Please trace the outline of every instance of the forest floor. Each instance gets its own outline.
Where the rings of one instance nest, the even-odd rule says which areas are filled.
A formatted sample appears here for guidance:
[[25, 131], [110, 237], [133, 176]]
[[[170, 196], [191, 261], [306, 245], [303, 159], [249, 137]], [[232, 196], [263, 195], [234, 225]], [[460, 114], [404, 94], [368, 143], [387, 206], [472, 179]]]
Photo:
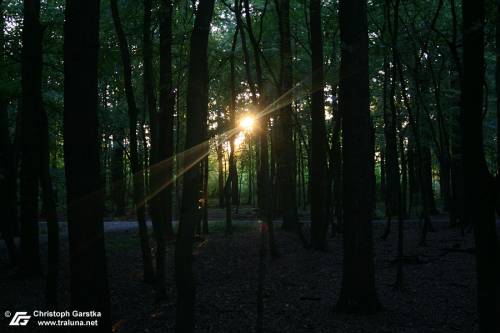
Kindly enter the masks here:
[[[404, 287], [401, 291], [394, 288], [396, 265], [394, 261], [396, 256], [397, 224], [393, 222], [393, 230], [387, 240], [380, 240], [385, 225], [380, 221], [374, 222], [375, 257], [377, 293], [385, 311], [372, 315], [339, 314], [333, 311], [339, 295], [342, 276], [342, 234], [328, 240], [328, 251], [321, 252], [305, 249], [296, 235], [281, 231], [276, 222], [276, 242], [281, 256], [276, 259], [265, 258], [264, 328], [266, 332], [374, 332], [380, 333], [474, 332], [477, 318], [476, 310], [475, 269], [473, 234], [469, 232], [463, 238], [459, 229], [453, 229], [442, 219], [434, 224], [435, 232], [429, 233], [426, 246], [418, 246], [421, 225], [416, 220], [405, 224], [405, 246]], [[257, 221], [246, 219], [235, 222], [235, 234], [225, 238], [222, 220], [210, 222], [211, 234], [198, 240], [195, 249], [195, 269], [197, 285], [196, 332], [255, 332], [257, 306], [256, 297], [260, 234]], [[175, 285], [173, 279], [173, 257], [174, 243], [170, 242], [167, 249], [168, 299], [162, 304], [156, 304], [153, 287], [142, 282], [142, 267], [139, 243], [135, 222], [107, 222], [106, 227], [106, 238], [113, 321], [117, 332], [173, 332], [175, 312]], [[40, 278], [22, 280], [15, 278], [14, 272], [1, 268], [0, 273], [0, 293], [1, 297], [0, 332], [35, 332], [37, 330], [18, 327], [9, 329], [3, 314], [6, 310], [19, 311], [46, 310], [44, 304], [44, 279]], [[66, 242], [62, 240], [60, 296], [60, 310], [68, 310], [68, 250]], [[5, 262], [5, 248], [0, 244], [0, 265]], [[46, 248], [42, 239], [42, 256], [46, 261]], [[307, 236], [309, 223], [304, 223], [304, 230]]]

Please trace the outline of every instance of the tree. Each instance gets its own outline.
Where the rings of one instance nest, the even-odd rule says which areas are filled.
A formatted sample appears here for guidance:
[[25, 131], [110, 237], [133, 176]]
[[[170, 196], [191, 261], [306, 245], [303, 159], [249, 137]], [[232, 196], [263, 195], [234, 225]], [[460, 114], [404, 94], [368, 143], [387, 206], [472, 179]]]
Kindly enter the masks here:
[[[192, 249], [195, 226], [199, 218], [198, 210], [199, 190], [201, 182], [201, 170], [199, 161], [184, 174], [182, 202], [177, 240], [175, 248], [175, 278], [177, 289], [176, 332], [192, 332], [194, 328], [194, 317], [195, 287], [192, 266]], [[188, 79], [186, 123], [186, 150], [200, 145], [202, 151], [208, 150], [208, 143], [203, 141], [207, 125], [208, 101], [208, 63], [207, 59], [208, 40], [214, 5], [214, 0], [200, 0], [196, 12], [193, 30], [191, 34]]]
[[[403, 271], [402, 267], [403, 261], [403, 231], [405, 203], [400, 178], [400, 171], [398, 158], [397, 135], [397, 129], [401, 127], [396, 106], [396, 87], [398, 74], [399, 56], [398, 43], [399, 21], [399, 12], [400, 0], [395, 0], [393, 5], [391, 0], [386, 3], [387, 27], [391, 30], [392, 60], [393, 65], [391, 72], [390, 103], [390, 112], [389, 114], [384, 106], [384, 130], [386, 145], [386, 175], [387, 189], [386, 194], [387, 198], [386, 203], [386, 213], [388, 221], [388, 229], [390, 226], [390, 221], [393, 215], [398, 215], [398, 250], [396, 284], [396, 288], [401, 288], [403, 283]], [[404, 165], [404, 146], [400, 144], [401, 165]], [[393, 17], [394, 21], [391, 24], [390, 8], [392, 4], [393, 10]], [[389, 75], [387, 66], [387, 70], [385, 75]]]
[[[296, 159], [295, 146], [293, 139], [293, 121], [292, 108], [291, 104], [287, 104], [278, 111], [278, 122], [279, 136], [277, 169], [278, 196], [283, 215], [283, 221], [282, 228], [285, 230], [298, 230], [298, 220], [296, 196], [296, 190], [295, 163]], [[290, 5], [289, 0], [276, 0], [275, 2], [278, 15], [278, 19], [280, 38], [280, 93], [284, 94], [288, 92], [292, 89], [293, 84], [292, 69], [293, 71], [291, 44], [290, 27]]]
[[123, 145], [124, 139], [124, 130], [120, 126], [113, 135], [113, 146], [111, 154], [111, 178], [112, 188], [111, 188], [114, 213], [117, 216], [122, 216], [125, 214], [126, 202], [126, 183], [124, 180], [126, 176], [124, 170], [125, 167], [124, 162], [124, 149]]
[[[158, 131], [158, 158], [162, 161], [172, 157], [174, 153], [173, 135], [174, 133], [174, 118], [175, 96], [173, 89], [172, 78], [172, 57], [171, 53], [172, 45], [172, 28], [173, 6], [171, 0], [161, 1], [160, 34], [160, 83], [159, 90], [160, 94], [158, 122], [159, 122]], [[165, 206], [165, 224], [166, 228], [165, 232], [168, 237], [173, 237], [174, 235], [172, 224], [172, 188], [168, 186], [165, 190], [159, 193], [160, 201]], [[172, 168], [170, 165], [170, 172], [167, 172], [167, 177], [171, 179], [173, 177]]]
[[40, 130], [41, 134], [40, 155], [40, 186], [42, 190], [43, 205], [45, 212], [47, 223], [48, 247], [47, 279], [46, 288], [46, 302], [49, 307], [57, 307], [58, 283], [59, 259], [59, 223], [57, 213], [57, 206], [50, 169], [50, 154], [49, 131], [48, 117], [45, 108], [42, 106], [40, 110], [41, 116]]
[[463, 160], [464, 168], [465, 202], [465, 218], [473, 223], [476, 251], [477, 288], [478, 292], [479, 327], [481, 332], [488, 332], [497, 331], [499, 327], [500, 309], [498, 305], [499, 285], [498, 247], [497, 240], [495, 211], [498, 188], [497, 182], [489, 172], [484, 153], [483, 132], [483, 88], [485, 64], [484, 55], [484, 45], [485, 5], [484, 1], [476, 1], [464, 0], [463, 5], [463, 78], [462, 101]]
[[312, 62], [311, 122], [312, 120], [311, 156], [311, 246], [316, 249], [323, 250], [326, 248], [326, 234], [328, 226], [327, 215], [326, 189], [327, 177], [327, 167], [326, 163], [327, 151], [324, 103], [323, 50], [323, 45], [321, 15], [321, 0], [310, 0], [310, 7], [311, 40]]
[[343, 130], [343, 154], [344, 176], [343, 180], [344, 236], [343, 245], [344, 253], [342, 287], [337, 306], [338, 311], [370, 313], [377, 311], [380, 307], [375, 290], [372, 231], [371, 223], [374, 201], [374, 172], [373, 145], [369, 103], [368, 52], [367, 0], [341, 0], [339, 4], [339, 19], [342, 50], [341, 51], [339, 109], [342, 114]]
[[[226, 214], [225, 227], [225, 235], [227, 236], [232, 235], [233, 231], [232, 220], [232, 204], [236, 202], [237, 204], [238, 196], [238, 178], [235, 155], [235, 150], [234, 137], [229, 137], [229, 148], [230, 150], [228, 159], [229, 165], [229, 174], [225, 183], [224, 189]], [[230, 89], [229, 118], [229, 124], [230, 128], [236, 128], [236, 86], [235, 53], [239, 29], [239, 24], [237, 23], [233, 37], [232, 42], [230, 58]], [[235, 0], [235, 11], [238, 11], [238, 0]], [[236, 14], [237, 19], [238, 21], [238, 14]]]
[[[2, 209], [5, 213], [5, 216], [0, 223], [0, 232], [5, 242], [10, 264], [12, 267], [17, 264], [18, 251], [13, 237], [17, 221], [17, 154], [14, 143], [12, 142], [9, 134], [8, 113], [8, 107], [9, 103], [6, 92], [0, 91], [0, 201]], [[5, 25], [3, 1], [0, 1], [0, 60], [5, 62], [5, 44], [4, 27]]]
[[[401, 187], [397, 145], [397, 124], [398, 120], [396, 106], [397, 67], [393, 66], [391, 72], [389, 69], [388, 59], [384, 59], [384, 106], [383, 110], [384, 124], [385, 158], [386, 185], [387, 189], [385, 197], [385, 206], [387, 221], [386, 231], [382, 237], [385, 239], [389, 235], [392, 216], [398, 216], [401, 220], [402, 216]], [[391, 9], [392, 1], [386, 1], [384, 5], [385, 9], [385, 21], [384, 30], [390, 29], [393, 63], [394, 63], [397, 56], [398, 49], [398, 29], [399, 15], [398, 10], [400, 1], [396, 0], [394, 7], [394, 21], [391, 25]], [[390, 83], [390, 92], [386, 92], [389, 81]], [[389, 99], [389, 110], [387, 110], [387, 99]]]
[[[240, 35], [241, 45], [244, 55], [245, 70], [246, 76], [250, 89], [252, 102], [256, 105], [256, 98], [255, 87], [252, 78], [250, 68], [250, 60], [246, 44], [245, 33], [242, 27], [240, 0], [234, 0], [234, 7], [236, 23], [235, 32], [232, 41], [230, 63], [230, 88], [229, 123], [231, 128], [236, 128], [237, 124], [236, 119], [236, 104], [237, 100], [236, 77], [235, 51], [238, 35]], [[230, 178], [228, 184], [231, 190], [231, 204], [236, 206], [237, 211], [240, 204], [239, 182], [243, 179], [238, 177], [238, 172], [236, 154], [236, 147], [234, 137], [231, 137], [229, 142], [230, 146], [229, 161], [229, 176]], [[230, 214], [230, 207], [225, 210]]]
[[98, 101], [97, 75], [98, 69], [99, 34], [99, 18], [100, 0], [85, 1], [67, 0], [65, 10], [64, 43], [64, 155], [66, 177], [68, 206], [67, 211], [70, 259], [71, 307], [83, 311], [93, 310], [102, 312], [102, 317], [94, 331], [111, 330], [110, 315], [110, 306], [105, 253], [103, 224], [102, 219], [103, 207], [102, 182], [100, 176], [99, 142], [97, 109]]
[[21, 226], [19, 271], [21, 275], [26, 276], [41, 274], [41, 269], [39, 245], [38, 208], [39, 182], [41, 154], [40, 156], [42, 94], [41, 93], [42, 57], [42, 28], [39, 20], [40, 14], [40, 1], [24, 0], [24, 7], [23, 31], [22, 35], [23, 45], [21, 57], [22, 107], [21, 122], [21, 149], [22, 153], [20, 177], [20, 218]]
[[146, 223], [146, 214], [143, 201], [144, 195], [144, 173], [140, 168], [137, 141], [137, 127], [138, 111], [132, 84], [132, 70], [129, 50], [127, 40], [121, 22], [118, 9], [117, 0], [110, 1], [112, 15], [118, 40], [123, 67], [125, 91], [128, 108], [129, 124], [130, 158], [130, 164], [133, 180], [133, 194], [140, 235], [143, 264], [143, 277], [145, 282], [153, 282], [154, 275], [148, 231]]
[[[166, 278], [165, 265], [166, 237], [173, 237], [172, 218], [172, 193], [171, 186], [163, 187], [170, 182], [173, 177], [173, 161], [169, 159], [173, 154], [173, 135], [174, 97], [172, 85], [171, 47], [172, 43], [172, 13], [173, 9], [171, 0], [162, 0], [160, 8], [161, 12], [160, 17], [160, 90], [159, 113], [150, 112], [150, 121], [154, 123], [156, 135], [154, 145], [155, 150], [153, 162], [159, 164], [151, 169], [151, 182], [158, 182], [152, 186], [159, 189], [159, 193], [152, 193], [157, 196], [151, 200], [153, 220], [157, 249], [156, 254], [156, 280], [157, 298], [166, 298], [165, 282]], [[148, 10], [151, 11], [151, 4], [148, 0]], [[155, 97], [149, 96], [150, 101]], [[163, 175], [158, 175], [160, 170]], [[163, 164], [165, 167], [158, 167]]]
[[[334, 77], [334, 81], [332, 85], [332, 96], [333, 100], [332, 107], [333, 122], [331, 130], [332, 131], [330, 147], [328, 151], [329, 165], [329, 180], [328, 184], [327, 195], [332, 197], [327, 199], [327, 203], [332, 206], [329, 211], [329, 220], [333, 221], [334, 217], [337, 224], [336, 228], [338, 231], [342, 231], [343, 220], [342, 205], [342, 158], [341, 139], [342, 117], [338, 107], [338, 81]], [[336, 30], [332, 48], [332, 63], [335, 73], [338, 67], [337, 63], [338, 43], [337, 32]], [[334, 234], [336, 230], [335, 231], [332, 225], [332, 235]]]

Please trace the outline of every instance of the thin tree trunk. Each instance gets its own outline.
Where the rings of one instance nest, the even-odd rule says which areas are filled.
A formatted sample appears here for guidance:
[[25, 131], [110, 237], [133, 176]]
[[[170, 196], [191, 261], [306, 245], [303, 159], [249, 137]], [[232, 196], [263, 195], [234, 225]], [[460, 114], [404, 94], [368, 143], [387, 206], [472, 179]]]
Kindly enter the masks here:
[[[391, 0], [387, 5], [388, 25], [391, 32], [392, 42], [392, 62], [390, 98], [390, 118], [389, 132], [386, 136], [388, 143], [386, 148], [387, 154], [387, 171], [388, 193], [391, 195], [389, 203], [389, 208], [390, 216], [397, 214], [398, 218], [398, 247], [397, 270], [395, 288], [402, 288], [403, 282], [403, 272], [402, 268], [403, 260], [403, 230], [404, 218], [402, 194], [398, 156], [397, 139], [397, 130], [400, 126], [396, 106], [396, 85], [398, 74], [397, 68], [394, 64], [398, 64], [399, 55], [398, 44], [399, 22], [399, 10], [400, 0], [395, 0], [394, 5]], [[391, 22], [389, 14], [391, 5], [393, 5], [393, 22]], [[404, 160], [403, 147], [401, 144], [400, 149], [401, 160]], [[402, 88], [402, 92], [406, 91]]]
[[[184, 174], [184, 181], [181, 213], [177, 241], [175, 247], [175, 278], [177, 289], [177, 302], [175, 331], [181, 333], [193, 332], [194, 328], [195, 285], [192, 266], [193, 261], [192, 250], [195, 224], [199, 218], [198, 213], [199, 187], [201, 178], [199, 163], [196, 164]], [[202, 153], [208, 153], [208, 143], [203, 136], [206, 132], [207, 122], [208, 90], [208, 40], [214, 5], [214, 0], [200, 0], [197, 9], [193, 31], [191, 35], [188, 80], [186, 126], [186, 148], [189, 149], [199, 145]]]
[[[236, 128], [236, 114], [235, 116], [236, 108], [236, 80], [235, 57], [235, 50], [237, 42], [237, 38], [239, 31], [239, 25], [237, 25], [233, 38], [231, 50], [230, 65], [230, 85], [231, 97], [229, 108], [229, 116], [230, 128]], [[238, 184], [238, 177], [237, 164], [235, 156], [235, 150], [234, 137], [229, 138], [230, 142], [229, 165], [229, 177], [231, 177], [231, 183], [230, 181], [231, 191], [231, 204], [237, 206], [239, 205]]]
[[[497, 177], [500, 177], [500, 3], [498, 0], [496, 3], [496, 12], [497, 18], [496, 23], [495, 46], [496, 59], [495, 78], [495, 85], [497, 101], [496, 107], [497, 133], [496, 132], [497, 145], [496, 149], [497, 155]], [[500, 215], [500, 195], [497, 200], [497, 215]]]
[[[149, 137], [150, 141], [149, 158], [149, 164], [147, 159], [148, 149], [145, 127], [141, 130], [143, 142], [145, 179], [147, 184], [145, 192], [148, 200], [143, 204], [149, 207], [150, 215], [156, 240], [158, 241], [158, 236], [164, 237], [165, 228], [163, 214], [160, 199], [156, 194], [157, 188], [161, 188], [163, 179], [155, 171], [159, 166], [160, 159], [158, 158], [159, 146], [158, 128], [159, 124], [158, 113], [156, 109], [156, 99], [154, 86], [152, 58], [153, 57], [151, 24], [152, 10], [152, 0], [143, 0], [143, 34], [142, 38], [143, 90], [143, 102], [144, 122], [143, 127], [147, 123], [146, 118], [149, 117]], [[158, 268], [158, 254], [157, 250], [156, 264]], [[164, 294], [158, 297], [164, 297]]]
[[310, 0], [311, 49], [312, 53], [312, 66], [311, 70], [312, 74], [311, 109], [312, 134], [310, 148], [311, 146], [311, 167], [310, 171], [311, 189], [310, 193], [311, 197], [311, 247], [317, 250], [326, 250], [326, 237], [328, 225], [327, 216], [326, 188], [327, 178], [327, 163], [326, 159], [327, 153], [324, 101], [323, 47], [321, 12], [321, 0]]
[[[342, 233], [343, 229], [342, 195], [342, 171], [343, 167], [342, 156], [341, 135], [342, 121], [342, 114], [339, 112], [338, 104], [333, 107], [334, 122], [332, 130], [332, 139], [331, 156], [333, 179], [333, 192], [334, 214], [337, 225], [337, 231]], [[335, 88], [333, 92], [337, 96], [337, 89]]]
[[48, 307], [55, 308], [58, 303], [57, 299], [59, 260], [59, 220], [58, 222], [55, 194], [49, 169], [50, 162], [49, 145], [49, 129], [47, 115], [43, 107], [42, 109], [41, 129], [42, 138], [41, 142], [40, 179], [43, 201], [46, 212], [48, 243], [48, 255], [46, 293], [46, 302]]
[[[17, 264], [18, 254], [17, 248], [13, 238], [17, 219], [17, 154], [14, 143], [10, 139], [8, 123], [8, 102], [7, 97], [2, 93], [0, 96], [0, 174], [5, 176], [0, 178], [0, 204], [4, 213], [4, 217], [0, 223], [0, 232], [5, 242], [10, 266], [14, 267]], [[4, 17], [3, 1], [0, 1], [0, 61], [5, 61]]]
[[203, 196], [203, 204], [202, 209], [203, 207], [202, 226], [202, 232], [205, 236], [209, 234], [208, 219], [208, 188], [209, 166], [209, 162], [208, 155], [204, 158], [203, 165], [203, 182], [202, 180], [203, 186], [202, 190]]
[[114, 208], [114, 216], [123, 216], [125, 213], [125, 195], [126, 191], [125, 190], [126, 182], [124, 170], [123, 128], [118, 128], [114, 134], [113, 139], [113, 146], [111, 156], [111, 184], [112, 200]]
[[140, 241], [141, 241], [141, 249], [143, 264], [143, 278], [145, 282], [152, 282], [154, 278], [151, 249], [150, 245], [144, 205], [141, 201], [144, 199], [144, 174], [139, 165], [137, 129], [138, 111], [135, 99], [132, 83], [132, 72], [130, 56], [128, 45], [123, 29], [118, 11], [117, 0], [110, 0], [112, 16], [116, 31], [123, 65], [123, 70], [126, 96], [128, 108], [129, 124], [130, 158], [130, 166], [133, 179], [133, 190], [134, 204], [138, 221]]
[[216, 149], [217, 156], [218, 176], [218, 188], [219, 204], [219, 208], [223, 208], [225, 205], [225, 198], [224, 179], [225, 179], [224, 175], [223, 156], [224, 152], [222, 146], [217, 146]]
[[41, 91], [42, 69], [42, 28], [39, 20], [40, 16], [40, 1], [32, 1], [24, 0], [24, 14], [22, 38], [21, 65], [22, 106], [21, 123], [21, 149], [20, 192], [20, 223], [21, 221], [19, 273], [23, 276], [41, 275], [41, 269], [39, 245], [39, 226], [38, 221], [39, 215], [38, 206], [40, 165], [41, 157], [40, 153], [41, 129], [41, 118], [42, 96]]
[[226, 237], [232, 235], [233, 232], [232, 219], [231, 194], [231, 177], [229, 176], [226, 181], [225, 184], [224, 188], [225, 200], [225, 235]]
[[248, 188], [247, 205], [252, 205], [253, 201], [253, 169], [252, 156], [251, 145], [249, 141], [248, 146]]

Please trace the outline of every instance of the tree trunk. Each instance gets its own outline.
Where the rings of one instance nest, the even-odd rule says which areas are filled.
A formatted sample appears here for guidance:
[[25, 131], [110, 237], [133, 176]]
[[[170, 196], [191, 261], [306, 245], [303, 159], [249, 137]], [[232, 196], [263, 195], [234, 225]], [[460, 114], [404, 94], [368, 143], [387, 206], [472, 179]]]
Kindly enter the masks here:
[[323, 48], [322, 28], [321, 15], [321, 0], [310, 0], [310, 11], [312, 66], [311, 117], [312, 128], [311, 135], [311, 168], [310, 172], [311, 186], [311, 247], [317, 250], [325, 250], [327, 245], [326, 240], [326, 235], [328, 226], [327, 215], [326, 189], [327, 177], [327, 163], [326, 159], [327, 153], [324, 102]]
[[57, 304], [58, 275], [59, 265], [59, 223], [57, 215], [56, 199], [56, 195], [53, 188], [50, 170], [49, 129], [47, 115], [43, 106], [41, 109], [41, 132], [42, 136], [41, 141], [40, 181], [42, 192], [43, 201], [46, 213], [48, 242], [48, 259], [47, 272], [46, 295], [46, 305], [52, 308], [56, 308]]
[[[497, 177], [500, 177], [500, 3], [498, 0], [496, 3], [496, 12], [497, 18], [496, 23], [495, 46], [496, 59], [495, 78], [495, 85], [497, 101], [496, 107], [497, 133], [496, 132], [497, 145], [496, 149], [497, 155]], [[500, 195], [497, 200], [497, 215], [500, 215]]]
[[251, 143], [250, 145], [251, 139], [249, 139], [248, 148], [248, 178], [247, 205], [252, 205], [253, 203], [253, 171], [252, 154]]
[[39, 245], [38, 205], [41, 152], [41, 118], [42, 96], [41, 91], [42, 69], [42, 28], [39, 20], [40, 16], [40, 1], [34, 1], [24, 0], [24, 14], [22, 38], [21, 66], [22, 72], [21, 82], [22, 90], [21, 139], [21, 150], [22, 154], [20, 176], [20, 220], [21, 224], [19, 273], [24, 276], [29, 276], [41, 274], [41, 269]]
[[[97, 110], [98, 100], [97, 81], [99, 33], [99, 0], [79, 1], [67, 0], [65, 10], [64, 41], [64, 156], [66, 177], [68, 212], [67, 210], [70, 261], [71, 307], [83, 311], [95, 310], [102, 312], [102, 317], [99, 321], [99, 331], [111, 331], [109, 291], [108, 287], [102, 215], [104, 203], [102, 193], [102, 182], [100, 176], [98, 122], [98, 114]], [[74, 331], [85, 331], [85, 329], [75, 329]]]
[[[172, 44], [172, 27], [173, 5], [171, 0], [162, 0], [161, 4], [160, 31], [160, 94], [158, 124], [158, 160], [163, 161], [169, 159], [165, 178], [171, 182], [173, 175], [173, 162], [172, 157], [174, 154], [174, 124], [175, 102], [175, 94], [173, 90], [172, 73], [172, 58], [171, 54]], [[172, 222], [173, 208], [172, 204], [173, 198], [172, 186], [168, 186], [163, 191], [158, 194], [160, 203], [164, 208], [166, 233], [166, 237], [173, 238], [174, 234]]]
[[[184, 181], [181, 212], [177, 240], [175, 247], [175, 278], [177, 289], [177, 302], [175, 331], [181, 333], [193, 332], [194, 327], [195, 285], [192, 266], [193, 261], [192, 250], [195, 224], [199, 217], [198, 209], [199, 191], [199, 186], [201, 182], [200, 163], [196, 163], [184, 175]], [[202, 154], [208, 153], [208, 142], [203, 140], [207, 125], [208, 91], [208, 40], [214, 5], [214, 0], [200, 0], [196, 14], [193, 31], [191, 35], [188, 77], [186, 127], [186, 148], [189, 149], [199, 145]]]
[[208, 219], [208, 187], [209, 165], [209, 160], [208, 155], [204, 158], [203, 165], [203, 178], [202, 182], [203, 186], [202, 187], [203, 203], [202, 210], [203, 208], [202, 219], [202, 226], [201, 230], [202, 234], [207, 235], [209, 234]]
[[137, 129], [138, 113], [132, 83], [132, 72], [130, 55], [126, 38], [123, 29], [118, 11], [117, 0], [110, 1], [112, 15], [117, 35], [123, 67], [126, 99], [128, 107], [129, 125], [130, 157], [130, 164], [133, 181], [133, 190], [134, 204], [138, 221], [140, 239], [143, 264], [143, 278], [145, 282], [152, 282], [154, 278], [152, 259], [148, 230], [146, 223], [145, 210], [143, 201], [144, 195], [144, 174], [139, 165]]
[[[293, 112], [291, 104], [287, 104], [278, 111], [278, 121], [279, 137], [280, 143], [277, 149], [277, 162], [278, 167], [277, 174], [279, 193], [278, 197], [282, 205], [283, 221], [282, 228], [285, 230], [297, 230], [299, 226], [296, 198], [296, 182], [295, 171], [296, 155], [295, 146], [293, 140]], [[291, 90], [293, 85], [292, 70], [293, 68], [292, 61], [290, 23], [290, 5], [289, 0], [276, 0], [280, 37], [280, 93], [284, 94]]]
[[225, 202], [226, 206], [225, 207], [225, 235], [226, 237], [232, 235], [233, 231], [232, 221], [232, 217], [231, 196], [231, 177], [229, 176], [226, 181], [224, 186]]
[[[333, 194], [334, 214], [337, 225], [337, 231], [342, 233], [343, 227], [342, 196], [342, 171], [343, 167], [342, 156], [341, 133], [342, 123], [342, 114], [339, 112], [338, 104], [333, 106], [333, 116], [334, 122], [332, 130], [332, 140], [331, 155], [330, 159], [332, 167], [333, 187]], [[335, 96], [337, 97], [337, 87], [333, 91]]]
[[[229, 110], [229, 116], [230, 128], [236, 128], [236, 114], [235, 116], [236, 108], [236, 81], [235, 58], [235, 51], [237, 42], [237, 38], [239, 31], [239, 25], [237, 25], [233, 38], [231, 50], [230, 63], [230, 90], [231, 92]], [[229, 164], [229, 176], [231, 179], [230, 183], [231, 189], [231, 204], [238, 206], [239, 204], [238, 181], [238, 174], [236, 160], [235, 155], [235, 151], [234, 136], [229, 138], [230, 143]]]
[[494, 178], [489, 173], [485, 158], [483, 143], [483, 85], [485, 72], [484, 47], [485, 4], [483, 0], [477, 1], [463, 0], [463, 38], [464, 44], [462, 104], [463, 153], [465, 192], [465, 205], [466, 218], [473, 222], [476, 248], [476, 258], [479, 323], [480, 332], [489, 332], [498, 331], [500, 314], [498, 303], [499, 286], [498, 281], [499, 274], [497, 238], [495, 216], [497, 185]]
[[162, 208], [160, 205], [158, 196], [156, 194], [157, 188], [161, 188], [163, 182], [154, 171], [160, 165], [156, 165], [160, 162], [158, 155], [159, 150], [158, 143], [158, 114], [156, 108], [156, 98], [153, 80], [152, 51], [152, 34], [151, 27], [152, 5], [152, 0], [143, 0], [143, 25], [142, 48], [143, 62], [143, 98], [144, 126], [147, 122], [145, 118], [149, 117], [149, 136], [150, 140], [149, 159], [149, 164], [147, 159], [148, 147], [145, 129], [141, 128], [144, 156], [144, 167], [145, 177], [147, 184], [145, 192], [147, 195], [147, 202], [144, 203], [149, 207], [155, 238], [160, 229], [165, 229], [164, 226], [158, 226], [165, 223], [162, 218]]
[[[17, 264], [17, 248], [13, 238], [17, 219], [17, 153], [14, 145], [11, 141], [9, 133], [8, 120], [8, 102], [6, 94], [3, 91], [0, 95], [0, 175], [0, 203], [1, 211], [5, 212], [4, 217], [0, 223], [0, 232], [5, 242], [10, 265], [13, 267]], [[4, 17], [3, 4], [0, 0], [0, 61], [5, 61]]]
[[125, 213], [125, 205], [126, 207], [125, 194], [126, 180], [124, 170], [124, 159], [123, 136], [123, 128], [118, 128], [115, 133], [113, 139], [113, 146], [111, 154], [111, 173], [112, 199], [114, 211], [114, 216], [123, 216]]
[[367, 4], [366, 0], [341, 0], [339, 4], [339, 19], [342, 47], [340, 73], [341, 80], [340, 87], [339, 109], [343, 116], [343, 159], [344, 167], [343, 171], [344, 227], [344, 254], [342, 287], [337, 306], [337, 311], [354, 311], [364, 313], [373, 313], [380, 308], [375, 289], [372, 230], [372, 218], [374, 202], [374, 178], [373, 141], [371, 137], [371, 123], [369, 105], [368, 48]]
[[219, 208], [223, 208], [225, 205], [225, 199], [224, 178], [224, 174], [223, 157], [224, 151], [222, 146], [217, 146], [216, 149], [217, 156], [218, 174], [218, 188], [219, 204]]
[[425, 194], [429, 203], [429, 209], [431, 214], [436, 214], [438, 213], [435, 201], [433, 188], [432, 171], [432, 156], [431, 151], [429, 147], [423, 147], [422, 152], [423, 162], [424, 184], [423, 183]]
[[[260, 45], [260, 38], [258, 41], [255, 36], [252, 23], [249, 0], [243, 0], [244, 8], [245, 12], [246, 28], [253, 51], [256, 76], [256, 81], [259, 93], [259, 106], [261, 107], [265, 106], [263, 102], [265, 99], [265, 94], [269, 95], [269, 92], [265, 86], [265, 84], [262, 72], [261, 60], [262, 52]], [[265, 155], [266, 161], [260, 161], [257, 163], [257, 188], [258, 204], [259, 210], [264, 211], [266, 206], [262, 198], [266, 196], [264, 192], [268, 191], [268, 184], [261, 183], [265, 177], [261, 174], [264, 172], [269, 172], [269, 170], [262, 169], [263, 165], [269, 165], [268, 156], [260, 153], [263, 148], [261, 143], [266, 146], [266, 152], [268, 146], [267, 137], [268, 117], [265, 116], [260, 118], [261, 130], [259, 137], [259, 146], [258, 155], [263, 158]], [[261, 25], [265, 16], [265, 8], [267, 8], [268, 0], [265, 1], [264, 10], [260, 18]], [[268, 173], [267, 179], [269, 179], [269, 175]]]

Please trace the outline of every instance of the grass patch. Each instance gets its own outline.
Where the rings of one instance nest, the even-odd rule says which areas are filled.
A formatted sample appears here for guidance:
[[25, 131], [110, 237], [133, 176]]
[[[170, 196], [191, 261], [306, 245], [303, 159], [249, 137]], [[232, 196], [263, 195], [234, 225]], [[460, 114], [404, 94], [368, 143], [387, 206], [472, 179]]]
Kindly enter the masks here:
[[[239, 222], [241, 221], [233, 221], [232, 225], [233, 229], [233, 233], [241, 233], [250, 231], [254, 231], [258, 230], [258, 225], [257, 221]], [[224, 233], [225, 231], [226, 225], [225, 221], [209, 221], [209, 232], [212, 233]]]
[[140, 243], [139, 238], [137, 233], [131, 232], [123, 233], [110, 234], [106, 235], [106, 248], [111, 251], [120, 251], [127, 250], [138, 247]]

